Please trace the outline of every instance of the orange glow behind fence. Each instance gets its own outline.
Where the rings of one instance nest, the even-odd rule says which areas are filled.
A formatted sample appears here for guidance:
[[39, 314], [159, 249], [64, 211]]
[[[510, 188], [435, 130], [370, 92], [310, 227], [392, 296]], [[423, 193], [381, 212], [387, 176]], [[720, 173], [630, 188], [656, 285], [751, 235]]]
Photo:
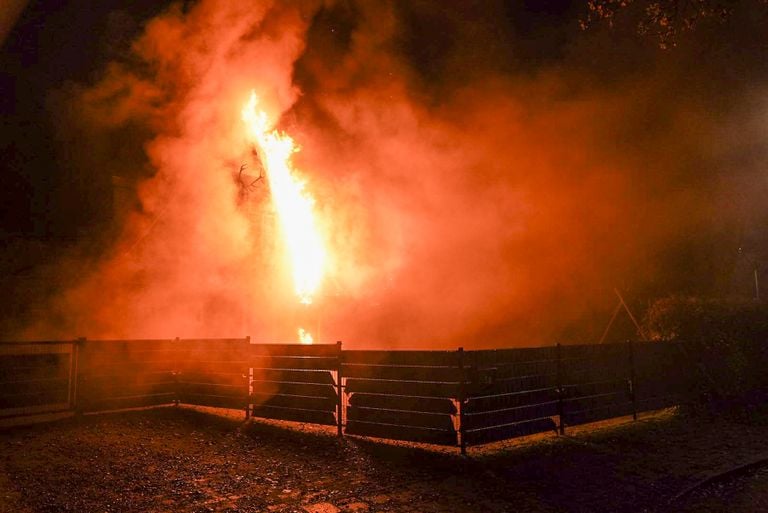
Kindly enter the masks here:
[[[259, 99], [253, 91], [249, 100], [242, 112], [242, 118], [248, 128], [249, 137], [256, 146], [261, 163], [268, 177], [272, 200], [277, 212], [289, 254], [295, 290], [300, 302], [305, 305], [311, 304], [322, 280], [326, 257], [323, 241], [317, 226], [313, 210], [314, 199], [305, 189], [305, 182], [298, 177], [292, 162], [292, 154], [299, 150], [291, 137], [274, 129], [266, 113], [258, 108]], [[313, 336], [303, 328], [299, 328], [298, 335], [301, 343], [312, 343]]]

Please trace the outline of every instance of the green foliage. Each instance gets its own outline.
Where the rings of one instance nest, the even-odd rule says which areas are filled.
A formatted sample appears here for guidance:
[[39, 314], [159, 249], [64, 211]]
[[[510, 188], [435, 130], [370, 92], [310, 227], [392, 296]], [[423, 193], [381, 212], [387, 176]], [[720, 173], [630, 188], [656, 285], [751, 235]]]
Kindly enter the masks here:
[[768, 305], [758, 302], [705, 299], [692, 297], [671, 297], [656, 301], [648, 311], [644, 320], [644, 331], [649, 338], [656, 340], [679, 340], [700, 371], [695, 384], [703, 397], [727, 400], [749, 401], [768, 390], [768, 375], [765, 371], [768, 360]]

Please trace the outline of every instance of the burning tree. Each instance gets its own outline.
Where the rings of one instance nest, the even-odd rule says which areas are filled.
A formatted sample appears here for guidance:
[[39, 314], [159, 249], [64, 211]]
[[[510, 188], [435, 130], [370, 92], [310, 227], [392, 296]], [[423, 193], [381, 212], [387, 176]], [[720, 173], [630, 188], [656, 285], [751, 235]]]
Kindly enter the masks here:
[[[262, 166], [268, 175], [272, 200], [277, 212], [282, 231], [286, 241], [291, 263], [295, 292], [301, 304], [310, 305], [321, 284], [326, 260], [326, 249], [318, 228], [313, 210], [314, 199], [305, 188], [305, 182], [299, 178], [290, 157], [299, 150], [291, 137], [272, 128], [272, 124], [264, 111], [258, 109], [258, 97], [253, 92], [242, 112], [242, 118], [246, 125], [252, 142], [258, 150], [253, 153], [258, 155]], [[299, 325], [298, 330], [299, 340], [303, 343], [313, 343], [313, 337], [309, 330]]]

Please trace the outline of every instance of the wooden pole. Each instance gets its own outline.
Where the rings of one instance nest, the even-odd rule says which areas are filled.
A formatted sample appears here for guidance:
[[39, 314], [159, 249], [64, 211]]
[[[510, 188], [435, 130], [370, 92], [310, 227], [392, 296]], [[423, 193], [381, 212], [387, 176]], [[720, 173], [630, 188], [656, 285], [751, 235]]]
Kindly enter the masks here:
[[640, 325], [632, 313], [625, 301], [623, 297], [617, 288], [614, 288], [614, 291], [618, 298], [621, 304], [624, 308], [631, 320], [635, 326], [638, 334], [642, 340], [648, 340], [644, 333]]
[[599, 344], [603, 344], [616, 318], [622, 307], [622, 303], [623, 302], [619, 301], [616, 306], [608, 323], [600, 339]]
[[465, 407], [467, 391], [466, 390], [466, 376], [464, 362], [464, 351], [463, 347], [459, 347], [457, 353], [457, 361], [460, 374], [460, 381], [458, 402], [459, 414], [459, 426], [460, 446], [461, 454], [466, 456], [467, 450], [465, 427]]
[[343, 396], [344, 392], [343, 388], [342, 377], [343, 353], [342, 348], [342, 341], [337, 341], [337, 437], [343, 437]]
[[72, 341], [71, 346], [70, 360], [69, 379], [68, 400], [70, 410], [76, 410], [77, 406], [77, 391], [78, 369], [78, 347], [81, 339]]
[[633, 420], [636, 421], [637, 419], [636, 386], [635, 372], [634, 353], [634, 349], [632, 339], [628, 340], [629, 356], [630, 370], [629, 389], [630, 397], [632, 402]]
[[176, 355], [174, 359], [173, 380], [174, 378], [174, 391], [175, 395], [174, 400], [174, 406], [179, 406], [180, 402], [181, 393], [180, 392], [180, 382], [179, 384], [180, 365], [178, 353], [179, 349], [179, 337], [175, 337], [174, 342], [175, 349], [174, 354]]
[[[249, 420], [251, 411], [250, 408], [250, 391], [252, 376], [252, 370], [249, 363], [246, 363], [245, 374], [244, 372], [245, 388], [245, 421]], [[244, 340], [246, 346], [250, 345], [250, 336], [247, 336]], [[250, 353], [246, 347], [243, 352], [247, 358]]]
[[83, 413], [83, 408], [79, 397], [83, 390], [83, 378], [81, 370], [82, 366], [82, 362], [80, 361], [81, 353], [85, 350], [86, 338], [81, 337], [76, 341], [75, 348], [76, 352], [74, 364], [74, 380], [73, 405], [76, 415], [80, 417]]
[[557, 396], [558, 398], [557, 407], [559, 422], [558, 430], [560, 435], [565, 435], [564, 406], [563, 397], [564, 393], [563, 388], [563, 383], [561, 349], [561, 344], [558, 343], [556, 352], [557, 362], [556, 368], [557, 390]]

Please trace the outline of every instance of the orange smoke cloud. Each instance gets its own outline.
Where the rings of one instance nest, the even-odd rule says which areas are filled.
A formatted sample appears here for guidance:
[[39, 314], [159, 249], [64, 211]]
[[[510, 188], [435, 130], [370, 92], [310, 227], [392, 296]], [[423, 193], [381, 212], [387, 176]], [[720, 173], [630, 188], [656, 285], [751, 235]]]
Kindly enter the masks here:
[[[658, 146], [652, 135], [638, 142], [615, 132], [663, 89], [663, 83], [635, 79], [623, 89], [574, 88], [570, 78], [555, 69], [524, 78], [486, 70], [466, 56], [457, 56], [447, 69], [468, 70], [433, 88], [401, 51], [403, 24], [396, 3], [261, 2], [255, 5], [219, 0], [203, 0], [186, 11], [177, 6], [149, 22], [126, 61], [109, 65], [97, 84], [67, 90], [69, 108], [96, 137], [139, 126], [147, 159], [139, 193], [140, 206], [127, 220], [115, 244], [78, 284], [53, 302], [54, 315], [30, 328], [29, 333], [97, 337], [195, 337], [249, 334], [256, 339], [291, 339], [309, 315], [315, 341], [343, 340], [355, 346], [479, 346], [552, 342], [612, 296], [610, 291], [630, 274], [642, 281], [653, 275], [652, 255], [687, 227], [709, 217], [696, 192], [677, 191], [657, 198], [644, 189], [639, 155]], [[253, 88], [267, 114], [303, 148], [294, 158], [307, 176], [320, 231], [328, 236], [323, 288], [310, 312], [297, 308], [285, 247], [262, 181], [244, 190], [236, 175], [242, 163], [255, 175], [260, 161], [253, 154], [239, 114]], [[699, 107], [691, 103], [670, 115], [682, 129], [669, 151], [678, 152], [690, 139], [706, 145], [712, 135], [703, 121], [695, 134], [685, 128]], [[336, 8], [355, 21], [328, 25], [327, 16]], [[689, 205], [696, 213], [680, 223], [676, 214]], [[679, 162], [658, 161], [659, 169], [673, 169]], [[329, 27], [346, 31], [329, 42]]]

